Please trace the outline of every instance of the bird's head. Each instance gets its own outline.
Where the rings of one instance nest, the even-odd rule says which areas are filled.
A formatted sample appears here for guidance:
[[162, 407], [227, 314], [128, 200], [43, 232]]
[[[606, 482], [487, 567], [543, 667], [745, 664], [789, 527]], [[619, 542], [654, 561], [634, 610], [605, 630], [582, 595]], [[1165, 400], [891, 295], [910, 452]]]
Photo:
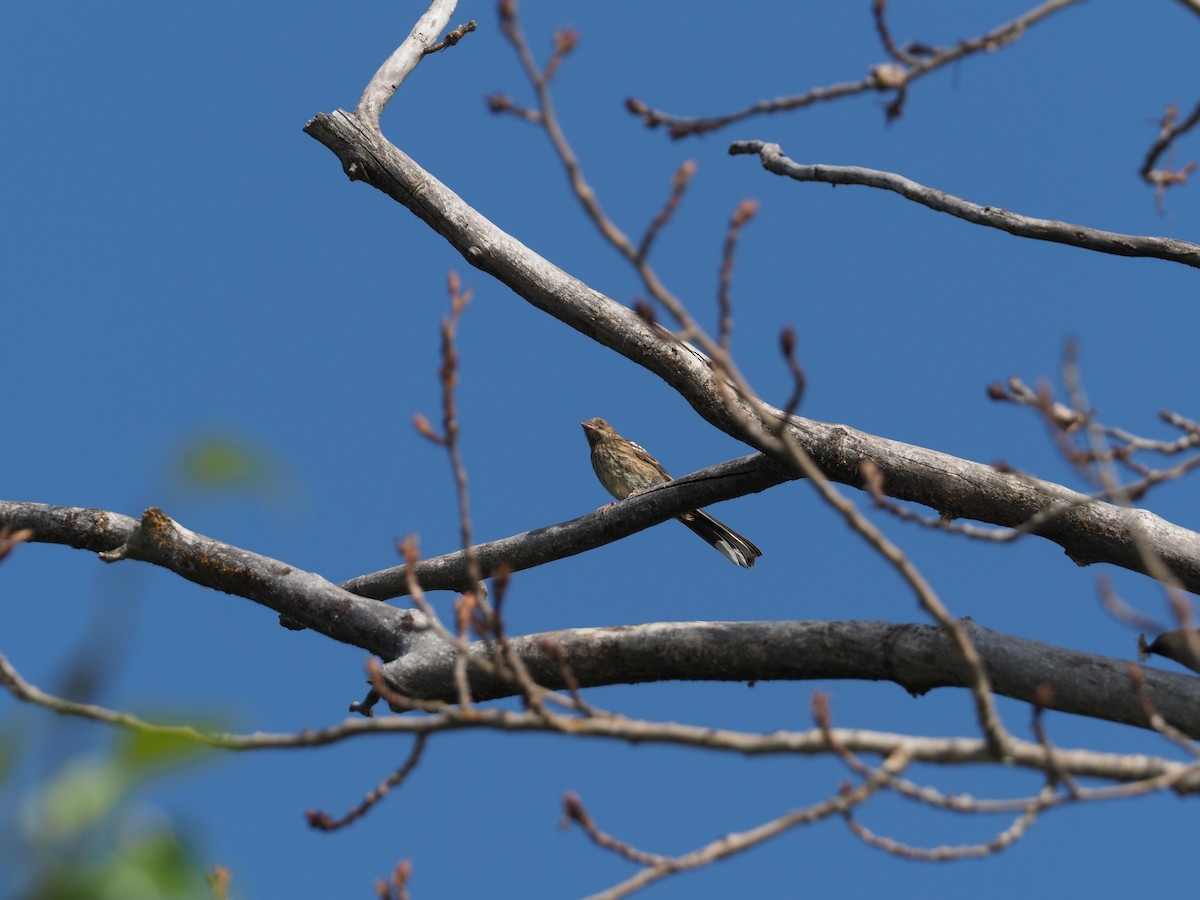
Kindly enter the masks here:
[[616, 436], [616, 432], [608, 422], [602, 418], [593, 418], [580, 423], [584, 431], [590, 445], [594, 445], [599, 442], [608, 438]]

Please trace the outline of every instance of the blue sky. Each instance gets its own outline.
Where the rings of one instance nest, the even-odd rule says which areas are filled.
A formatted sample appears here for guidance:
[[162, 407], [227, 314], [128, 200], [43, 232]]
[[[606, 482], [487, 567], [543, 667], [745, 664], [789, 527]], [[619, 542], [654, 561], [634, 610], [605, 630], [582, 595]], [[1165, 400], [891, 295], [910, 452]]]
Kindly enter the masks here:
[[[192, 529], [339, 580], [396, 563], [394, 538], [415, 531], [428, 555], [455, 549], [457, 521], [445, 455], [412, 432], [413, 412], [437, 413], [437, 333], [452, 267], [476, 294], [461, 327], [463, 446], [481, 540], [579, 516], [608, 500], [591, 473], [579, 420], [603, 415], [679, 475], [745, 452], [651, 376], [555, 322], [470, 268], [421, 223], [376, 190], [346, 181], [336, 158], [300, 130], [312, 115], [354, 105], [369, 76], [412, 27], [414, 4], [16, 4], [0, 10], [0, 88], [10, 127], [2, 150], [6, 441], [0, 442], [3, 497], [134, 513], [155, 504]], [[653, 257], [660, 274], [703, 323], [715, 323], [716, 271], [728, 216], [744, 196], [762, 204], [741, 242], [735, 273], [735, 354], [762, 396], [780, 403], [790, 387], [775, 348], [780, 327], [794, 325], [809, 384], [802, 414], [984, 462], [999, 460], [1078, 487], [1031, 413], [986, 401], [984, 386], [1011, 374], [1055, 377], [1065, 337], [1077, 336], [1091, 400], [1107, 422], [1165, 438], [1159, 408], [1196, 417], [1196, 274], [1173, 263], [1108, 257], [977, 228], [877, 191], [788, 183], [725, 151], [731, 139], [777, 140], [794, 160], [882, 168], [979, 202], [1111, 230], [1200, 240], [1198, 186], [1171, 192], [1162, 216], [1136, 173], [1166, 102], [1193, 106], [1200, 18], [1177, 3], [1082, 4], [1034, 28], [1017, 44], [920, 80], [900, 121], [885, 125], [882, 97], [866, 96], [752, 121], [676, 144], [623, 111], [627, 95], [683, 114], [706, 114], [859, 76], [883, 59], [865, 1], [855, 4], [523, 4], [525, 30], [544, 59], [554, 28], [571, 24], [582, 39], [553, 86], [562, 121], [606, 210], [630, 233], [641, 234], [684, 158], [700, 170]], [[204, 862], [230, 867], [238, 897], [361, 895], [400, 858], [412, 858], [417, 895], [570, 896], [601, 889], [633, 871], [559, 823], [561, 794], [576, 790], [602, 827], [653, 852], [677, 853], [828, 795], [846, 772], [833, 760], [722, 758], [691, 750], [588, 744], [549, 737], [458, 733], [436, 738], [412, 780], [353, 828], [330, 836], [308, 829], [303, 810], [348, 808], [408, 754], [408, 742], [379, 737], [310, 752], [223, 755], [154, 779], [134, 797], [138, 810], [179, 822]], [[270, 611], [132, 562], [111, 567], [64, 547], [29, 546], [0, 568], [0, 648], [31, 681], [54, 690], [71, 664], [107, 647], [102, 703], [147, 714], [220, 721], [228, 729], [286, 731], [334, 723], [362, 692], [363, 651], [280, 629]], [[717, 513], [765, 551], [754, 571], [736, 570], [674, 523], [516, 577], [507, 612], [512, 631], [702, 619], [924, 619], [895, 575], [800, 483], [722, 505]], [[862, 846], [838, 821], [796, 831], [729, 863], [661, 883], [645, 896], [934, 894], [1130, 894], [1153, 876], [1167, 894], [1184, 889], [1195, 821], [1192, 804], [1159, 798], [1047, 814], [1018, 846], [988, 861], [935, 866], [903, 862]], [[455, 21], [478, 18], [480, 31], [419, 67], [384, 114], [384, 133], [494, 222], [590, 285], [627, 304], [643, 292], [583, 216], [540, 130], [485, 111], [485, 95], [532, 96], [489, 4], [462, 3]], [[1137, 636], [1099, 611], [1093, 569], [1078, 569], [1053, 545], [983, 546], [880, 519], [956, 613], [1007, 633], [1128, 659]], [[893, 684], [651, 685], [595, 691], [596, 703], [634, 715], [761, 731], [808, 728], [811, 692], [829, 691], [837, 724], [945, 735], [976, 734], [966, 695], [944, 691], [914, 700]], [[111, 731], [0, 702], [41, 762], [0, 788], [0, 804], [15, 810], [31, 780], [64, 759], [109, 747]], [[989, 29], [1026, 9], [1020, 2], [892, 4], [896, 38], [944, 45]], [[1008, 822], [933, 815], [886, 798], [862, 811], [870, 828], [918, 845], [985, 839]], [[189, 449], [221, 439], [252, 449], [261, 473], [244, 490], [202, 491], [178, 473]], [[1047, 726], [1062, 745], [1171, 755], [1156, 735], [1055, 715]], [[931, 784], [987, 796], [1035, 791], [1030, 774], [923, 770]], [[1195, 527], [1195, 482], [1162, 488], [1145, 505], [1182, 526]], [[1110, 571], [1127, 601], [1164, 616], [1163, 595], [1142, 577]], [[1026, 734], [1028, 708], [1002, 702], [1009, 727]], [[1177, 161], [1200, 157], [1196, 135], [1182, 140]]]

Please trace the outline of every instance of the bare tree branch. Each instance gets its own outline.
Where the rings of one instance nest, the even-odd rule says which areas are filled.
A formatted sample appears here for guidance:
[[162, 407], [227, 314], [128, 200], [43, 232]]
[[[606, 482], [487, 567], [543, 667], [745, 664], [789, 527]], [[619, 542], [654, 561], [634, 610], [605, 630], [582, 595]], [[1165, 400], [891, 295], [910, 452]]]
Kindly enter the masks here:
[[340, 817], [335, 817], [322, 811], [312, 810], [307, 812], [306, 817], [311, 827], [326, 831], [338, 830], [355, 822], [379, 803], [395, 788], [401, 785], [415, 769], [419, 763], [425, 750], [428, 738], [428, 733], [417, 736], [409, 756], [406, 761], [373, 789], [356, 805]]
[[773, 173], [799, 181], [859, 185], [889, 190], [936, 211], [943, 212], [976, 224], [998, 229], [1017, 236], [1054, 242], [1119, 256], [1155, 258], [1200, 268], [1200, 245], [1174, 239], [1113, 233], [1065, 222], [1027, 217], [996, 207], [979, 205], [892, 173], [858, 167], [799, 164], [785, 156], [778, 144], [759, 141], [737, 141], [730, 146], [730, 155], [759, 155], [764, 168]]
[[[942, 511], [947, 519], [964, 517], [1020, 529], [1032, 523], [1027, 533], [1058, 543], [1078, 566], [1104, 562], [1149, 574], [1132, 536], [1137, 529], [1187, 590], [1200, 594], [1200, 534], [1173, 524], [1145, 510], [1123, 508], [1039, 479], [1002, 473], [994, 468], [841, 428], [847, 452], [864, 463], [886, 460], [890, 472], [889, 493], [912, 501], [919, 482], [939, 474], [946, 478], [922, 496], [926, 504]], [[769, 488], [793, 477], [759, 454], [734, 460], [693, 473], [617, 505], [600, 516], [594, 514], [475, 546], [485, 578], [504, 562], [518, 571], [602, 545], [673, 517], [679, 512]], [[469, 584], [462, 552], [422, 559], [417, 565], [417, 577], [423, 588], [460, 590]], [[376, 599], [389, 599], [407, 594], [403, 566], [359, 576], [340, 585], [349, 591]]]
[[[1082, 0], [1048, 0], [1013, 20], [976, 37], [962, 40], [947, 48], [928, 47], [910, 48], [905, 55], [907, 62], [886, 63], [873, 66], [866, 78], [855, 82], [845, 82], [814, 88], [802, 94], [760, 101], [732, 113], [709, 117], [681, 117], [653, 109], [641, 101], [631, 98], [626, 103], [628, 110], [639, 116], [648, 127], [667, 126], [671, 138], [705, 134], [757, 115], [776, 113], [804, 107], [817, 103], [872, 91], [897, 91], [896, 96], [886, 109], [889, 119], [898, 116], [909, 85], [920, 78], [972, 54], [992, 51], [1018, 40], [1029, 27], [1063, 8]], [[885, 37], [885, 48], [895, 59], [896, 55]], [[912, 59], [918, 49], [924, 56], [923, 60]], [[875, 15], [877, 30], [881, 23], [880, 12]]]
[[519, 23], [515, 0], [508, 0], [501, 9], [505, 31], [515, 46], [538, 95], [538, 119], [548, 133], [566, 171], [573, 191], [605, 238], [635, 267], [649, 293], [664, 306], [681, 326], [684, 339], [695, 342], [710, 357], [718, 395], [726, 414], [737, 426], [736, 436], [764, 449], [787, 464], [791, 470], [809, 479], [822, 498], [877, 552], [887, 561], [912, 591], [916, 600], [949, 634], [966, 667], [966, 680], [975, 701], [978, 720], [997, 758], [1004, 758], [1009, 739], [991, 696], [988, 675], [979, 656], [962, 627], [911, 560], [831, 484], [807, 450], [786, 430], [787, 416], [761, 402], [730, 352], [733, 315], [729, 288], [737, 234], [758, 208], [753, 200], [744, 200], [732, 216], [723, 253], [718, 292], [719, 330], [715, 341], [699, 324], [680, 299], [673, 294], [618, 225], [602, 209], [557, 119], [546, 78], [539, 75]]
[[930, 848], [916, 847], [876, 834], [857, 821], [849, 810], [843, 814], [852, 832], [866, 843], [902, 858], [927, 861], [943, 861], [986, 857], [1006, 849], [1026, 834], [1038, 816], [1053, 800], [1053, 789], [1047, 786], [1041, 795], [1033, 801], [1011, 825], [988, 841], [974, 844], [944, 845]]
[[[482, 576], [489, 577], [501, 566], [518, 571], [594, 549], [675, 517], [684, 511], [764, 490], [793, 478], [763, 456], [756, 454], [719, 464], [656, 487], [603, 511], [474, 546]], [[416, 578], [425, 590], [465, 590], [470, 584], [466, 554], [458, 551], [417, 562]], [[340, 586], [356, 594], [383, 601], [408, 594], [405, 566], [398, 566], [346, 580]]]
[[152, 507], [139, 520], [98, 510], [0, 501], [0, 525], [10, 523], [34, 531], [33, 541], [64, 544], [98, 552], [107, 563], [130, 558], [163, 567], [195, 583], [255, 601], [333, 639], [357, 646], [391, 660], [425, 629], [424, 617], [417, 611], [404, 611], [374, 603], [340, 588], [316, 574], [191, 532]]
[[[662, 623], [608, 628], [585, 628], [508, 638], [538, 684], [553, 689], [565, 688], [559, 660], [545, 650], [545, 641], [554, 642], [581, 687], [666, 680], [768, 681], [773, 680], [845, 679], [893, 681], [916, 696], [938, 687], [965, 687], [966, 672], [951, 637], [938, 627], [874, 622], [781, 622]], [[1038, 688], [1045, 684], [1052, 693], [1047, 708], [1140, 727], [1149, 727], [1144, 709], [1128, 679], [1128, 662], [1004, 635], [964, 619], [963, 626], [979, 652], [997, 694], [1032, 703], [1039, 698]], [[383, 667], [389, 683], [406, 696], [451, 701], [456, 697], [451, 655], [425, 656], [427, 643]], [[1192, 737], [1200, 737], [1200, 679], [1146, 668], [1146, 694], [1163, 718]], [[515, 689], [506, 681], [473, 672], [471, 690], [477, 701], [512, 695]], [[471, 655], [483, 658], [491, 651], [484, 641], [471, 644]]]
[[[0, 680], [18, 700], [36, 703], [63, 713], [138, 731], [233, 750], [288, 749], [322, 746], [365, 735], [403, 734], [422, 735], [465, 729], [486, 729], [515, 732], [568, 732], [577, 736], [629, 742], [689, 746], [744, 755], [820, 755], [832, 752], [888, 756], [899, 751], [919, 762], [959, 765], [995, 762], [993, 752], [984, 739], [915, 736], [858, 729], [817, 728], [802, 732], [776, 730], [759, 734], [672, 723], [644, 721], [604, 713], [574, 718], [548, 717], [544, 712], [444, 707], [425, 716], [356, 717], [328, 727], [284, 734], [260, 732], [242, 735], [201, 731], [192, 727], [155, 724], [131, 715], [54, 697], [25, 682], [7, 660], [0, 656]], [[1158, 757], [1056, 747], [1052, 750], [1042, 743], [1013, 739], [1005, 764], [1028, 769], [1110, 780], [1119, 784], [1086, 790], [1094, 799], [1113, 799], [1166, 788], [1182, 793], [1200, 793], [1200, 775], [1195, 762], [1181, 762]], [[1146, 693], [1195, 716], [1197, 679], [1146, 669]], [[899, 626], [904, 629], [924, 629], [947, 638], [933, 626]], [[973, 638], [983, 647], [982, 630], [973, 625]], [[777, 623], [725, 623], [739, 627]], [[838, 623], [791, 623], [818, 626]]]
[[704, 846], [681, 856], [653, 861], [634, 876], [608, 890], [595, 895], [588, 900], [613, 900], [626, 896], [668, 875], [705, 866], [756, 846], [789, 830], [818, 821], [837, 813], [843, 813], [867, 800], [884, 784], [887, 777], [900, 771], [911, 762], [911, 758], [902, 747], [888, 757], [878, 773], [855, 788], [838, 792], [833, 796], [803, 808], [791, 811], [759, 826], [741, 832], [726, 834]]
[[[529, 303], [656, 374], [677, 390], [709, 424], [739, 438], [745, 434], [743, 420], [732, 417], [706, 359], [678, 341], [670, 340], [632, 311], [580, 282], [492, 224], [368, 124], [346, 112], [318, 115], [305, 130], [337, 154], [350, 178], [368, 182], [406, 206], [458, 250], [470, 264], [496, 277]], [[1081, 496], [1044, 483], [1032, 484], [986, 466], [833, 425], [793, 416], [789, 419], [791, 432], [833, 482], [860, 485], [859, 460], [869, 458], [879, 467], [887, 495], [928, 505], [950, 518], [962, 517], [1015, 527], [1059, 498], [1069, 503]], [[1130, 537], [1130, 528], [1139, 527], [1161, 546], [1161, 558], [1190, 590], [1200, 589], [1200, 536], [1159, 519], [1144, 511], [1092, 506], [1100, 520], [1085, 519], [1100, 530], [1088, 533], [1078, 512], [1066, 514], [1036, 531], [1055, 539], [1079, 565], [1103, 560], [1142, 572], [1143, 566]], [[747, 404], [735, 400], [745, 416], [770, 429]], [[1107, 551], [1097, 555], [1097, 536]]]
[[446, 27], [457, 6], [456, 0], [433, 0], [428, 9], [418, 20], [407, 38], [389, 57], [369, 81], [358, 103], [356, 114], [366, 121], [373, 121], [377, 124], [382, 111], [400, 85], [428, 53], [438, 46], [438, 37]]
[[[682, 328], [676, 335], [592, 289], [498, 229], [382, 136], [378, 119], [395, 91], [423, 58], [455, 44], [475, 27], [473, 21], [439, 39], [457, 3], [432, 0], [427, 12], [367, 85], [355, 110], [317, 116], [304, 130], [338, 155], [349, 178], [370, 184], [403, 204], [467, 259], [533, 305], [664, 379], [709, 423], [765, 453], [714, 466], [646, 492], [611, 511], [475, 545], [457, 436], [455, 327], [468, 295], [452, 277], [453, 316], [443, 325], [443, 434], [421, 417], [417, 428], [449, 450], [458, 490], [462, 550], [421, 561], [415, 537], [403, 542], [404, 565], [335, 585], [310, 572], [192, 533], [153, 507], [138, 519], [97, 511], [0, 501], [0, 560], [19, 541], [59, 542], [97, 552], [107, 563], [132, 558], [164, 567], [198, 584], [251, 599], [302, 625], [384, 657], [367, 661], [372, 689], [363, 711], [382, 698], [403, 715], [357, 720], [291, 734], [222, 734], [148, 722], [131, 714], [57, 697], [32, 685], [0, 654], [0, 685], [19, 701], [122, 728], [234, 750], [310, 747], [368, 734], [414, 735], [410, 758], [339, 820], [313, 812], [312, 825], [335, 828], [356, 820], [416, 769], [430, 734], [477, 728], [698, 748], [728, 753], [832, 756], [847, 762], [854, 780], [813, 803], [677, 856], [647, 853], [600, 830], [576, 797], [565, 808], [593, 840], [644, 868], [601, 896], [620, 897], [665, 876], [740, 853], [792, 828], [840, 813], [863, 840], [900, 855], [929, 860], [988, 854], [1012, 845], [1048, 808], [1156, 792], [1200, 793], [1200, 680], [1005, 635], [954, 617], [913, 563], [833, 481], [931, 507], [942, 522], [965, 517], [1052, 539], [1079, 565], [1106, 560], [1163, 581], [1184, 629], [1145, 648], [1162, 652], [1180, 640], [1194, 663], [1200, 643], [1178, 584], [1200, 593], [1200, 535], [1126, 506], [1141, 496], [1118, 478], [1121, 465], [1139, 472], [1147, 487], [1188, 473], [1200, 456], [1156, 472], [1109, 443], [1131, 437], [1098, 426], [1080, 401], [1062, 419], [1090, 440], [1090, 452], [1070, 459], [1086, 479], [1094, 469], [1105, 491], [1090, 497], [1051, 483], [794, 415], [804, 383], [790, 331], [781, 340], [796, 389], [784, 412], [759, 399], [729, 353], [733, 305], [729, 287], [737, 233], [753, 209], [745, 203], [729, 229], [720, 277], [718, 338], [709, 338], [646, 262], [655, 237], [675, 213], [693, 168], [682, 166], [665, 206], [637, 245], [603, 211], [554, 113], [548, 86], [579, 36], [559, 31], [550, 61], [539, 70], [517, 23], [516, 0], [500, 0], [501, 22], [534, 83], [539, 109], [522, 109], [500, 96], [492, 104], [545, 127], [586, 210]], [[802, 478], [811, 480], [828, 503], [898, 572], [939, 626], [865, 622], [694, 622], [577, 629], [512, 637], [501, 615], [509, 573], [603, 545], [691, 509]], [[984, 738], [930, 737], [833, 728], [824, 700], [816, 698], [818, 728], [757, 734], [627, 718], [588, 704], [585, 687], [677, 680], [744, 681], [838, 679], [893, 681], [915, 697], [938, 687], [968, 688]], [[1021, 817], [985, 843], [924, 850], [876, 835], [857, 823], [854, 810], [882, 789], [939, 808], [977, 812], [990, 806], [901, 778], [913, 761], [946, 765], [1002, 763], [1045, 774], [1037, 797], [990, 801], [991, 810], [1016, 807]], [[1155, 257], [1200, 268], [1200, 247], [1180, 241], [1116, 234], [982, 207], [893, 175], [864, 169], [797, 166], [774, 144], [741, 141], [730, 153], [758, 153], [768, 170], [802, 180], [884, 187], [931, 208], [1010, 233], [1118, 255]], [[871, 90], [892, 94], [888, 117], [899, 115], [911, 82], [951, 62], [1017, 40], [1028, 26], [1079, 0], [1048, 0], [1007, 25], [949, 48], [896, 44], [885, 19], [886, 0], [874, 0], [875, 25], [891, 61], [875, 67], [864, 80], [766, 104], [721, 119], [691, 121], [679, 133], [699, 133], [751, 115]], [[1155, 731], [1193, 758], [1184, 760], [1053, 747], [1041, 720], [1046, 708]], [[1162, 190], [1191, 171], [1152, 168], [1176, 137], [1200, 121], [1200, 106], [1182, 125], [1170, 111], [1142, 173]], [[1013, 736], [1001, 724], [994, 694], [1033, 704], [1035, 743]], [[443, 626], [423, 592], [441, 587], [471, 592], [455, 601], [453, 627]], [[1200, 440], [1193, 422], [1187, 437], [1171, 443], [1130, 439], [1129, 448], [1179, 452]], [[406, 898], [411, 867], [404, 862], [379, 894]], [[369, 599], [411, 595], [419, 610], [400, 610]], [[482, 708], [475, 702], [516, 696], [522, 709]], [[1080, 778], [1104, 779], [1103, 787], [1081, 786]], [[881, 757], [874, 767], [857, 754]]]
[[[1045, 481], [998, 472], [995, 468], [849, 429], [801, 419], [792, 419], [803, 424], [811, 453], [833, 481], [860, 484], [859, 460], [869, 460], [879, 469], [890, 496], [923, 503], [951, 518], [965, 518], [1018, 528], [1037, 515], [1039, 520], [1032, 533], [1059, 544], [1079, 566], [1105, 562], [1145, 573], [1145, 566], [1131, 535], [1138, 528], [1154, 551], [1187, 590], [1200, 594], [1200, 535], [1141, 509], [1125, 509]], [[491, 575], [501, 563], [519, 571], [606, 544], [669, 519], [680, 512], [763, 490], [793, 477], [760, 454], [733, 460], [683, 477], [625, 502], [599, 516], [593, 514], [476, 546], [483, 578]], [[33, 530], [35, 542], [56, 543], [96, 552], [110, 551], [128, 543], [140, 525], [138, 519], [99, 510], [0, 500], [0, 526]], [[470, 586], [465, 555], [461, 551], [418, 561], [416, 575], [425, 590], [462, 590]], [[345, 591], [374, 599], [388, 599], [408, 594], [403, 565], [352, 578], [339, 586]], [[230, 593], [240, 593], [237, 570], [214, 566], [196, 582]], [[265, 605], [302, 621], [298, 606], [282, 591]], [[213, 553], [241, 554], [246, 552], [206, 538]], [[173, 569], [169, 553], [148, 561]], [[267, 561], [281, 570], [298, 571], [278, 561]]]
[[1178, 108], [1174, 105], [1169, 105], [1163, 115], [1158, 136], [1149, 149], [1139, 172], [1144, 181], [1155, 187], [1156, 201], [1160, 212], [1162, 212], [1165, 193], [1170, 187], [1186, 183], [1191, 174], [1198, 167], [1195, 160], [1173, 169], [1170, 165], [1156, 168], [1157, 163], [1172, 146], [1176, 139], [1194, 128], [1200, 121], [1200, 102], [1192, 112], [1180, 122], [1178, 118]]

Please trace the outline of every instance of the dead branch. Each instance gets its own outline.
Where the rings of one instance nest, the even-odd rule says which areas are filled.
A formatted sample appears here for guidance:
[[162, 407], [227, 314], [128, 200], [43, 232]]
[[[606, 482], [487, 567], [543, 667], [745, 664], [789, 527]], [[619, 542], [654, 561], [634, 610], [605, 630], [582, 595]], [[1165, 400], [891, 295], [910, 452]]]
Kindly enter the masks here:
[[899, 116], [910, 85], [922, 77], [973, 54], [993, 51], [1016, 41], [1032, 26], [1065, 7], [1081, 0], [1049, 0], [1011, 21], [973, 38], [965, 39], [945, 48], [920, 45], [909, 47], [902, 53], [892, 44], [882, 19], [882, 3], [875, 3], [875, 23], [888, 53], [896, 62], [874, 65], [864, 79], [813, 88], [805, 93], [757, 102], [733, 113], [707, 117], [682, 117], [653, 109], [640, 100], [630, 98], [626, 103], [628, 110], [641, 118], [648, 127], [666, 126], [673, 139], [708, 133], [755, 116], [798, 109], [819, 103], [870, 92], [896, 92], [885, 110], [889, 120]]
[[1016, 236], [1058, 243], [1113, 255], [1162, 259], [1200, 268], [1200, 245], [1170, 238], [1150, 237], [1109, 232], [1075, 224], [1020, 215], [998, 207], [982, 206], [892, 173], [858, 167], [799, 164], [785, 156], [779, 144], [760, 141], [737, 141], [730, 146], [730, 155], [758, 155], [764, 168], [773, 173], [799, 181], [867, 186], [891, 191], [936, 211], [943, 212], [976, 224], [1005, 231]]

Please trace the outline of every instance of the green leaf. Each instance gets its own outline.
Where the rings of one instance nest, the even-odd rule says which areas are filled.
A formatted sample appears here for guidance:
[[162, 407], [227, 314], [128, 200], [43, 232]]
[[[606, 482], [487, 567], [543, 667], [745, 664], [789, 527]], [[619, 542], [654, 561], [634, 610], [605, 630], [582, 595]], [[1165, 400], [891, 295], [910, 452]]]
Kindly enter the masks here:
[[102, 860], [90, 863], [77, 855], [47, 869], [29, 896], [31, 900], [181, 900], [211, 900], [212, 892], [206, 885], [203, 870], [189, 849], [171, 828], [156, 828], [123, 836]]
[[30, 799], [26, 807], [25, 824], [36, 842], [47, 842], [75, 836], [87, 830], [114, 810], [126, 794], [132, 783], [123, 771], [111, 761], [85, 757], [75, 759], [65, 766], [41, 792]]
[[244, 490], [252, 492], [263, 487], [272, 467], [267, 457], [241, 440], [224, 438], [211, 438], [196, 442], [184, 448], [180, 459], [181, 471], [185, 482], [189, 487], [203, 489]]
[[[132, 778], [139, 779], [147, 775], [194, 761], [211, 752], [213, 748], [189, 738], [168, 734], [127, 730], [120, 734], [114, 756], [114, 762]], [[197, 721], [188, 723], [200, 730], [210, 730], [207, 723]]]

